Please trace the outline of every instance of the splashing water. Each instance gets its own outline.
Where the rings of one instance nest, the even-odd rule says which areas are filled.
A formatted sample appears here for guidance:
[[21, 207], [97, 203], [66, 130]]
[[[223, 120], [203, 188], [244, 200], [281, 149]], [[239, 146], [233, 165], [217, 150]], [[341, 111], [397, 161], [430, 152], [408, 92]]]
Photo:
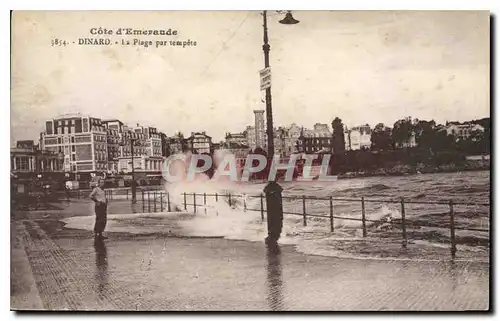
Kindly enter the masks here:
[[[193, 180], [184, 179], [177, 182], [167, 182], [165, 187], [175, 210], [194, 213], [194, 203], [196, 203], [196, 213], [191, 220], [183, 220], [178, 223], [186, 236], [222, 237], [232, 239], [255, 241], [263, 241], [267, 234], [267, 223], [261, 219], [260, 209], [261, 205], [259, 197], [250, 197], [261, 193], [266, 184], [245, 184], [233, 182], [224, 176], [217, 176], [217, 170], [214, 175], [215, 179], [210, 179], [206, 174], [196, 174]], [[298, 244], [305, 240], [332, 237], [327, 210], [325, 206], [325, 218], [307, 217], [307, 226], [303, 226], [303, 217], [285, 214], [284, 218], [282, 236], [279, 242], [283, 244]], [[351, 237], [353, 233], [359, 236], [362, 226], [361, 221], [349, 220], [349, 213], [336, 213], [336, 215], [344, 216], [348, 219], [334, 219], [334, 227], [336, 232], [335, 237]], [[379, 211], [367, 215], [367, 219], [379, 221], [385, 219], [391, 219], [399, 217], [399, 211], [383, 206]], [[230, 152], [223, 150], [217, 152], [214, 159], [217, 168], [224, 156]], [[187, 170], [185, 165], [177, 164], [175, 168], [176, 174], [187, 176]], [[287, 211], [287, 206], [292, 206], [285, 201], [283, 210]], [[186, 160], [184, 164], [189, 163], [190, 155], [186, 155]], [[368, 226], [374, 223], [367, 222]], [[183, 203], [187, 204], [186, 209]]]

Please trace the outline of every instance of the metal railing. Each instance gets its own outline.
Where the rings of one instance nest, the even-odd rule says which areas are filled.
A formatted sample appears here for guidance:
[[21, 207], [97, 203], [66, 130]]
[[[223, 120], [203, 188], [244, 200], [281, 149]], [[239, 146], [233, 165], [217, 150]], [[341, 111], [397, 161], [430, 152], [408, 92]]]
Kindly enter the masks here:
[[[399, 209], [400, 219], [396, 218], [390, 223], [392, 227], [400, 228], [400, 235], [402, 242], [402, 246], [405, 250], [408, 245], [408, 229], [415, 226], [433, 228], [449, 229], [450, 250], [452, 258], [456, 258], [457, 244], [456, 230], [484, 232], [489, 232], [490, 228], [476, 228], [468, 226], [456, 226], [456, 206], [467, 206], [490, 207], [490, 203], [472, 202], [460, 202], [452, 200], [442, 201], [417, 201], [403, 198], [397, 199], [368, 199], [364, 197], [354, 198], [304, 196], [306, 195], [296, 196], [284, 195], [281, 200], [289, 203], [284, 203], [283, 214], [288, 215], [301, 216], [303, 226], [307, 226], [309, 220], [314, 218], [328, 221], [329, 232], [335, 232], [335, 220], [341, 220], [361, 222], [362, 237], [368, 237], [369, 223], [382, 223], [380, 219], [371, 219], [367, 217], [368, 206], [373, 203], [386, 204], [395, 204]], [[215, 202], [224, 201], [230, 206], [234, 205], [239, 198], [244, 211], [253, 211], [260, 212], [260, 217], [263, 223], [267, 212], [265, 204], [266, 199], [263, 193], [257, 195], [222, 193], [182, 193], [182, 201], [176, 204], [186, 210], [190, 209], [195, 216], [202, 206], [206, 208], [208, 202], [208, 198], [212, 198]], [[162, 190], [137, 190], [137, 206], [142, 206], [142, 212], [151, 212], [176, 211], [169, 193]], [[446, 207], [446, 212], [440, 212], [447, 215], [447, 224], [442, 222], [434, 224], [407, 217], [412, 205], [434, 205], [440, 207]], [[131, 194], [130, 189], [105, 190], [108, 201], [124, 201], [131, 200]], [[355, 216], [336, 215], [335, 207], [346, 204], [350, 205], [357, 204], [360, 209], [355, 211]], [[71, 197], [87, 198], [90, 191], [86, 193], [79, 191], [71, 191], [71, 193], [62, 193], [61, 198]], [[307, 206], [308, 201], [313, 201], [313, 205], [323, 201], [326, 205], [315, 209]], [[248, 201], [254, 200], [255, 208], [249, 207]], [[299, 210], [289, 210], [295, 206]], [[290, 204], [294, 206], [285, 206]]]
[[[402, 198], [398, 200], [390, 199], [368, 199], [364, 197], [358, 198], [320, 197], [301, 195], [303, 196], [282, 196], [283, 200], [299, 203], [300, 211], [289, 211], [285, 205], [283, 215], [301, 216], [303, 226], [307, 226], [310, 219], [317, 218], [329, 221], [329, 232], [335, 232], [335, 219], [348, 220], [361, 222], [362, 237], [367, 237], [370, 223], [382, 223], [381, 219], [371, 219], [367, 217], [367, 204], [373, 203], [390, 204], [397, 204], [401, 218], [391, 222], [391, 226], [400, 227], [400, 235], [402, 242], [402, 248], [406, 249], [408, 245], [408, 229], [415, 226], [424, 227], [449, 229], [451, 258], [455, 258], [457, 250], [457, 243], [456, 230], [462, 230], [484, 232], [489, 232], [489, 228], [460, 227], [455, 224], [456, 215], [455, 206], [484, 206], [489, 207], [490, 203], [472, 202], [460, 202], [451, 200], [445, 201], [421, 201], [409, 200]], [[264, 194], [254, 195], [223, 193], [201, 193], [182, 193], [182, 203], [177, 205], [186, 210], [190, 209], [195, 216], [201, 208], [207, 205], [207, 199], [211, 198], [217, 202], [222, 200], [230, 206], [234, 205], [236, 200], [240, 199], [243, 206], [243, 210], [260, 212], [260, 216], [263, 223], [267, 211], [265, 205], [266, 198]], [[422, 205], [435, 205], [447, 207], [448, 224], [427, 224], [407, 217], [409, 208], [411, 204]], [[172, 203], [169, 193], [160, 191], [142, 191], [137, 199], [142, 205], [143, 211], [154, 212], [167, 210], [172, 212]], [[335, 215], [335, 207], [340, 202], [347, 202], [351, 204], [359, 204], [359, 217]], [[327, 206], [321, 208], [317, 214], [307, 206], [307, 201], [322, 201], [327, 202]], [[249, 207], [248, 201], [253, 200], [257, 206], [253, 208]], [[110, 192], [107, 197], [111, 200], [117, 196]]]

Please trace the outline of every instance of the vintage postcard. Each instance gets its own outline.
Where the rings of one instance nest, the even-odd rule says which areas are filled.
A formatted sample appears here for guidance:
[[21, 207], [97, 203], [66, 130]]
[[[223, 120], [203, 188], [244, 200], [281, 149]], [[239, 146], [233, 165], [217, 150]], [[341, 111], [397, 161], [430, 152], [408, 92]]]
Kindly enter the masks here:
[[489, 311], [490, 307], [490, 12], [486, 11], [13, 11], [11, 17], [11, 141], [10, 158], [11, 210], [11, 310], [185, 311]]

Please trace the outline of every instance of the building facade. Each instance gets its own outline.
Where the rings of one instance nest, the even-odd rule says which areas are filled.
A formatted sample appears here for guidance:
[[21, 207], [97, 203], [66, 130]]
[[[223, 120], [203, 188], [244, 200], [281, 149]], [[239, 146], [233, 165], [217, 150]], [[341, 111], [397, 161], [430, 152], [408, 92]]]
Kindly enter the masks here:
[[64, 115], [45, 122], [45, 131], [41, 134], [40, 145], [42, 149], [55, 153], [62, 153], [64, 159], [63, 164], [63, 170], [67, 172], [83, 172], [106, 171], [108, 167], [107, 135], [106, 128], [101, 119], [92, 117], [84, 117], [77, 115]]
[[201, 132], [192, 132], [191, 136], [190, 137], [186, 139], [187, 148], [194, 153], [199, 154], [212, 154], [213, 150], [212, 145], [212, 139], [210, 136], [206, 135], [205, 131]]
[[418, 145], [416, 141], [416, 136], [415, 132], [412, 132], [410, 137], [408, 140], [401, 142], [396, 142], [395, 145], [396, 148], [410, 148], [415, 147]]
[[286, 135], [284, 144], [285, 154], [286, 157], [299, 152], [297, 148], [300, 135], [301, 135], [301, 127], [294, 123], [291, 124], [291, 125], [286, 128]]
[[31, 139], [30, 141], [18, 141], [15, 148], [11, 148], [10, 152], [11, 168], [11, 173], [33, 173], [56, 172], [63, 172], [63, 155], [45, 150], [40, 150]]
[[481, 125], [470, 122], [458, 123], [460, 122], [448, 122], [446, 125], [446, 130], [448, 135], [452, 135], [453, 136], [457, 139], [467, 140], [468, 139], [472, 136], [474, 132], [484, 132], [485, 128]]
[[330, 129], [328, 124], [316, 123], [313, 127], [313, 133], [314, 137], [331, 137], [332, 135], [332, 133]]
[[299, 137], [297, 149], [299, 153], [309, 154], [324, 153], [330, 153], [332, 141], [332, 137], [322, 137], [316, 136], [318, 137], [310, 136], [308, 137], [303, 134], [302, 133], [300, 137]]
[[257, 147], [256, 140], [256, 133], [255, 128], [256, 127], [248, 125], [250, 126], [247, 126], [245, 131], [247, 139], [247, 144], [253, 151]]
[[260, 147], [264, 149], [266, 149], [266, 138], [265, 140], [266, 135], [264, 115], [265, 111], [263, 110], [254, 110], [255, 124], [254, 123], [255, 131], [255, 143], [256, 147]]
[[248, 147], [247, 132], [245, 131], [241, 133], [226, 133], [225, 138], [225, 143], [228, 144], [234, 144], [247, 145]]
[[230, 143], [226, 143], [225, 145], [228, 150], [235, 156], [236, 160], [236, 164], [238, 168], [242, 168], [245, 164], [246, 158], [250, 151], [250, 147], [248, 145], [232, 142]]
[[361, 126], [353, 127], [349, 129], [346, 126], [345, 135], [345, 140], [346, 150], [366, 150], [370, 149], [371, 145], [371, 130], [370, 125], [366, 124]]
[[[134, 156], [141, 160], [138, 170], [146, 171], [158, 168], [157, 161], [164, 158], [165, 148], [162, 144], [162, 133], [158, 132], [156, 128], [137, 125], [133, 128], [116, 119], [108, 120], [103, 120], [99, 118], [76, 115], [65, 115], [46, 121], [45, 130], [40, 136], [40, 145], [43, 149], [53, 153], [61, 153], [63, 157], [63, 171], [68, 172], [106, 172], [111, 174], [122, 172], [128, 168], [125, 163], [127, 159], [131, 159], [133, 147]], [[130, 146], [132, 141], [134, 146]]]

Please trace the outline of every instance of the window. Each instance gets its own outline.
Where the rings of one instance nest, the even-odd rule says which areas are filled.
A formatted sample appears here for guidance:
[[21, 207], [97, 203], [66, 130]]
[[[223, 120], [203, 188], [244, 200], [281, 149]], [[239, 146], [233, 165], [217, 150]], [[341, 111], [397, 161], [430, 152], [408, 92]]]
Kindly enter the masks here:
[[72, 154], [72, 161], [76, 161], [76, 155], [74, 154]]
[[75, 137], [71, 137], [71, 143], [75, 143]]
[[71, 125], [75, 125], [75, 120], [73, 120], [75, 119], [71, 120]]
[[73, 144], [72, 148], [72, 152], [75, 152], [76, 150], [75, 146]]
[[62, 125], [62, 121], [58, 121], [58, 126], [61, 126]]
[[65, 124], [67, 127], [68, 123], [68, 120], [65, 120]]

